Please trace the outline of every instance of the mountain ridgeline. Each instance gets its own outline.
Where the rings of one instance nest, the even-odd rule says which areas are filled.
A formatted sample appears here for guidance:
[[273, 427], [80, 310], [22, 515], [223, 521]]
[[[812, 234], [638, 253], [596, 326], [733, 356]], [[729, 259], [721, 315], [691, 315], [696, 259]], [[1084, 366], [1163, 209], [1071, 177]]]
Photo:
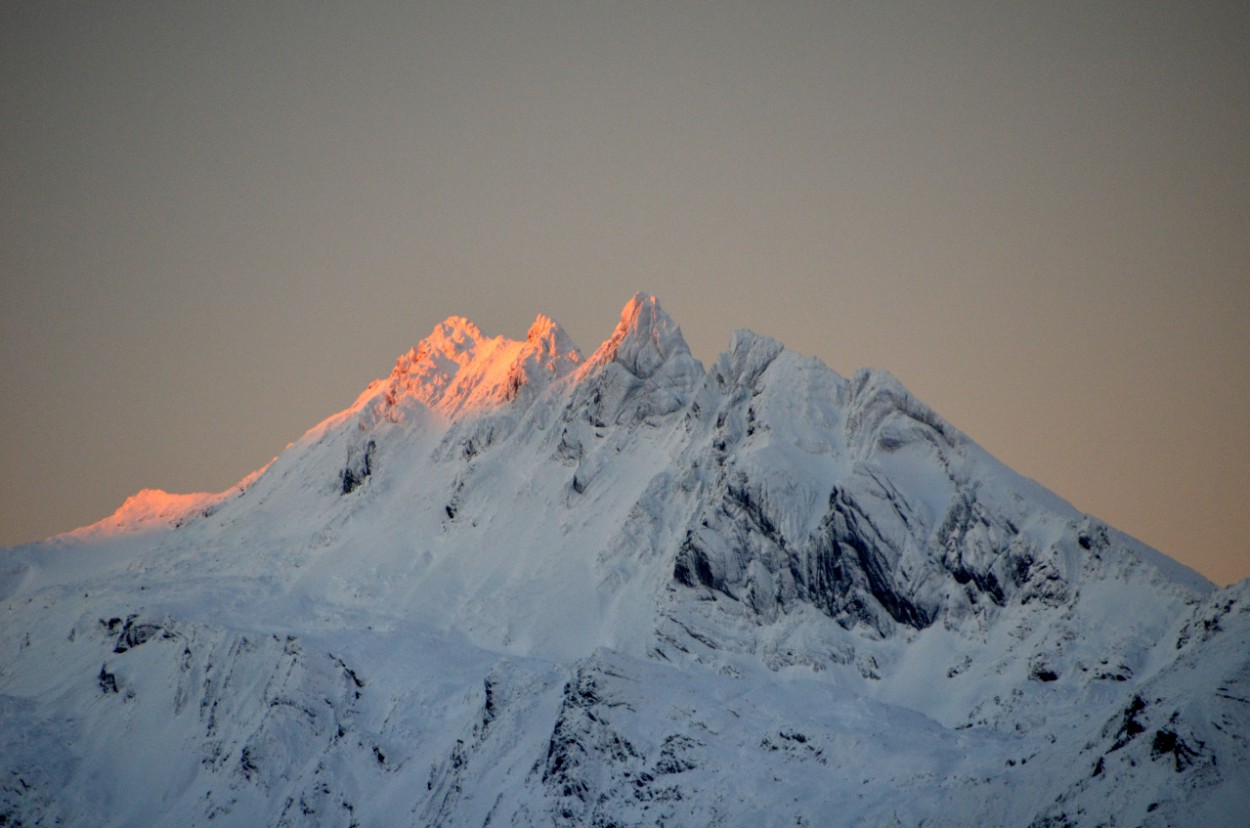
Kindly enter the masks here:
[[1250, 586], [1217, 589], [1201, 577], [1009, 470], [880, 370], [847, 377], [747, 330], [705, 369], [653, 296], [636, 295], [610, 337], [587, 357], [550, 318], [539, 316], [523, 341], [486, 336], [468, 319], [450, 317], [345, 410], [314, 427], [268, 465], [223, 494], [139, 493], [101, 523], [0, 554], [0, 824], [133, 825], [1241, 825], [1250, 803]]

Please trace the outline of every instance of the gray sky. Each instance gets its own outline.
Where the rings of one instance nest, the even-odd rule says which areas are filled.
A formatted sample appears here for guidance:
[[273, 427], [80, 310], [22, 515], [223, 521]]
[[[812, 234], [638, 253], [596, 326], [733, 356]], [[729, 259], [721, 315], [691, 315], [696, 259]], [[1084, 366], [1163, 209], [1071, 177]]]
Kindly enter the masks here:
[[861, 366], [886, 367], [940, 413], [1018, 471], [1222, 583], [1250, 575], [1250, 84], [1250, 6], [1243, 2], [428, 3], [0, 3], [0, 499], [0, 543], [18, 543], [98, 520], [139, 489], [222, 490], [260, 466], [317, 421], [342, 408], [448, 314], [468, 315], [487, 333], [520, 337], [539, 311], [556, 318], [587, 353], [611, 332], [620, 308], [637, 289], [656, 293], [706, 363], [744, 326], [772, 336], [848, 375]]

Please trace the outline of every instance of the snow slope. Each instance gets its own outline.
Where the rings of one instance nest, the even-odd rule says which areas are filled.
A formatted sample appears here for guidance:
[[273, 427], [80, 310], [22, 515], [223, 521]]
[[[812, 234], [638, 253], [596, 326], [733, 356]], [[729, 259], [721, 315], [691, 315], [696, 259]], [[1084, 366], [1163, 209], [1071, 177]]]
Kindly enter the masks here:
[[881, 371], [862, 371], [850, 379], [746, 330], [705, 370], [654, 298], [640, 294], [627, 303], [616, 331], [586, 358], [552, 320], [540, 316], [523, 341], [487, 337], [465, 318], [447, 319], [345, 410], [317, 425], [262, 470], [221, 495], [140, 492], [111, 517], [73, 533], [0, 553], [0, 824], [133, 825], [1102, 825], [1243, 825], [1250, 803], [1250, 591], [1245, 583], [1223, 590], [1007, 469]]

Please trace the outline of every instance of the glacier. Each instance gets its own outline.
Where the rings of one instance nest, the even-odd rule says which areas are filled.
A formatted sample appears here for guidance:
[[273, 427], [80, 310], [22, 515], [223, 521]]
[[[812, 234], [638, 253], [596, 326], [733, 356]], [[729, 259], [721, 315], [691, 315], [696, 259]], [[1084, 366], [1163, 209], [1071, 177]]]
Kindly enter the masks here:
[[469, 319], [449, 317], [357, 398], [226, 493], [179, 495], [144, 490], [100, 523], [0, 554], [0, 825], [184, 826], [559, 825], [1245, 825], [1250, 796], [1250, 581], [1222, 589], [1005, 467], [881, 370], [845, 377], [769, 338], [741, 330], [711, 366], [701, 365], [655, 297], [638, 293], [623, 309], [616, 331], [587, 357], [552, 319], [540, 315], [522, 341], [484, 335]]

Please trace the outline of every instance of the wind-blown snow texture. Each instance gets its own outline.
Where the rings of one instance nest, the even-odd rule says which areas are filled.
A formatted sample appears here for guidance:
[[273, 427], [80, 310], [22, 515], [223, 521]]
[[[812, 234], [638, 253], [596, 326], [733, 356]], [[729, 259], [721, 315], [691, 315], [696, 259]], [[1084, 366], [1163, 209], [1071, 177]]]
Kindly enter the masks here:
[[219, 496], [142, 492], [99, 525], [0, 554], [0, 825], [1108, 825], [1245, 825], [1250, 798], [1250, 583], [1222, 589], [1011, 472], [880, 371], [841, 378], [822, 364], [744, 330], [706, 371], [654, 298], [637, 295], [609, 339], [585, 359], [553, 321], [540, 316], [523, 342], [486, 337], [467, 319], [449, 318], [345, 411], [316, 426], [261, 471]]

